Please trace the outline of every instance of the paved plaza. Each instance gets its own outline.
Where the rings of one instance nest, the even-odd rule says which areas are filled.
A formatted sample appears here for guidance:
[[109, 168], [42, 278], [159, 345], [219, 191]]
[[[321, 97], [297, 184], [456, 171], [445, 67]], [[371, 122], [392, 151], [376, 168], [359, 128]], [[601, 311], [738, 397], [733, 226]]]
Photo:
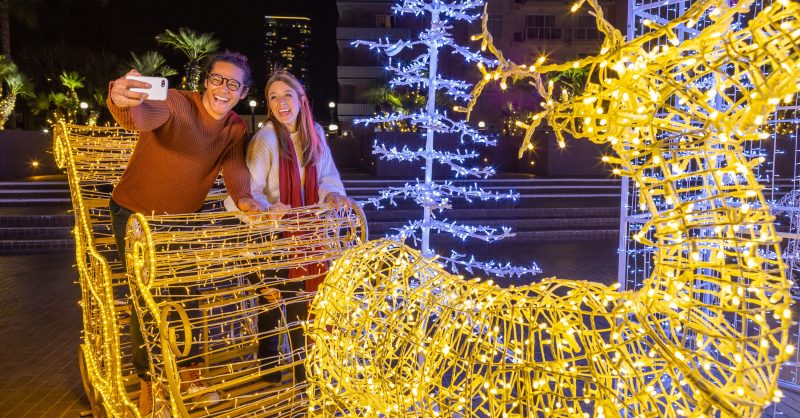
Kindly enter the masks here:
[[[39, 255], [18, 255], [0, 256], [0, 330], [3, 342], [0, 346], [0, 417], [75, 417], [88, 414], [89, 405], [83, 391], [77, 361], [77, 351], [82, 328], [79, 301], [78, 275], [74, 265], [74, 254], [70, 252], [53, 252]], [[533, 279], [555, 276], [560, 278], [587, 279], [609, 283], [616, 282], [617, 266], [617, 240], [568, 242], [503, 242], [490, 245], [478, 245], [471, 248], [473, 253], [522, 264], [535, 259], [545, 272]], [[800, 417], [800, 401], [792, 395], [781, 406], [781, 411], [770, 410], [765, 416]], [[530, 279], [506, 279], [501, 285], [529, 283]]]

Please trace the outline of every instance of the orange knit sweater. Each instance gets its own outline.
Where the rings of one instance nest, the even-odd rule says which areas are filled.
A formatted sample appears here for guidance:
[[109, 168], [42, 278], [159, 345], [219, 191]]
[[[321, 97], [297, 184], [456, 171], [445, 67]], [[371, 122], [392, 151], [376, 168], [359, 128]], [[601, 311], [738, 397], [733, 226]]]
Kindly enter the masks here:
[[189, 213], [196, 211], [201, 207], [221, 168], [228, 192], [236, 201], [243, 197], [250, 197], [249, 176], [245, 161], [247, 124], [233, 111], [220, 120], [213, 119], [203, 108], [200, 93], [170, 89], [166, 101], [145, 101], [141, 105], [130, 108], [118, 108], [109, 98], [106, 102], [115, 120], [126, 129], [140, 131], [139, 138], [127, 167], [112, 195], [116, 203], [132, 211], [145, 214], [166, 214]]

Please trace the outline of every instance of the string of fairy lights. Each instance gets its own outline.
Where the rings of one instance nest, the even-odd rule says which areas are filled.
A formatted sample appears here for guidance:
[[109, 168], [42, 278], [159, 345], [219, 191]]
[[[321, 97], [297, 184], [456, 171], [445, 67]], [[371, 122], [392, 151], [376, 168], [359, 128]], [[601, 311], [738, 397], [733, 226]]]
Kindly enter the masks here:
[[[762, 126], [764, 133], [769, 134], [769, 138], [743, 142], [744, 153], [748, 159], [762, 158], [764, 162], [753, 168], [757, 181], [763, 188], [763, 193], [776, 218], [774, 222], [779, 235], [783, 238], [781, 255], [787, 266], [787, 277], [792, 285], [791, 291], [796, 300], [800, 294], [800, 248], [797, 243], [800, 220], [800, 201], [797, 196], [799, 174], [796, 154], [792, 151], [798, 149], [797, 137], [800, 132], [800, 121], [797, 114], [798, 96], [783, 97], [775, 112], [770, 115]], [[623, 242], [620, 262], [623, 267], [619, 280], [625, 289], [639, 289], [654, 267], [652, 260], [653, 248], [636, 242], [629, 238]], [[657, 3], [638, 2], [631, 4], [631, 36], [638, 36], [652, 30], [644, 25], [646, 19], [661, 16], [675, 15], [692, 2], [679, 2], [663, 5]], [[630, 238], [648, 218], [647, 212], [638, 209], [638, 191], [636, 187], [627, 187], [623, 195], [626, 215], [623, 219], [621, 233]], [[738, 15], [731, 24], [731, 28], [742, 28], [757, 13], [774, 2], [757, 0], [752, 3], [751, 12]], [[800, 368], [796, 367], [797, 353], [793, 362], [783, 365], [781, 381], [794, 384], [800, 383]], [[675, 33], [680, 39], [693, 36], [691, 29], [678, 27]], [[796, 324], [790, 331], [794, 344], [800, 344], [800, 336]], [[715, 79], [706, 79], [696, 81], [708, 87], [714, 85]]]
[[131, 364], [131, 347], [129, 333], [130, 313], [118, 308], [116, 302], [128, 293], [127, 280], [123, 274], [124, 268], [117, 258], [110, 227], [108, 204], [111, 190], [124, 169], [125, 164], [135, 145], [136, 134], [117, 127], [83, 127], [69, 126], [62, 121], [54, 124], [54, 155], [58, 166], [66, 171], [71, 193], [75, 225], [73, 232], [76, 245], [76, 263], [81, 291], [80, 302], [84, 326], [79, 353], [79, 362], [82, 379], [94, 414], [123, 415], [136, 416], [137, 407], [127, 394], [133, 390], [131, 376], [135, 376]]
[[[288, 334], [301, 332], [307, 318], [293, 317], [288, 313], [298, 310], [291, 305], [308, 305], [315, 293], [304, 291], [303, 282], [325, 276], [325, 271], [314, 270], [313, 266], [337, 259], [345, 249], [363, 241], [363, 218], [358, 210], [334, 208], [325, 204], [287, 210], [282, 221], [273, 221], [266, 218], [240, 222], [241, 213], [214, 212], [185, 215], [144, 216], [137, 214], [128, 231], [128, 270], [135, 285], [131, 289], [150, 357], [152, 381], [156, 393], [169, 394], [155, 403], [173, 416], [271, 414], [275, 416], [292, 416], [307, 409], [306, 383], [287, 372], [279, 383], [265, 381], [261, 376], [288, 371], [303, 361], [305, 347], [292, 346]], [[178, 362], [197, 365], [204, 391], [192, 391], [184, 387], [178, 372]], [[281, 352], [276, 356], [258, 357], [256, 349], [261, 341], [274, 336], [284, 336]], [[283, 313], [282, 324], [264, 329], [258, 327], [258, 316], [277, 309]], [[279, 301], [266, 301], [260, 296], [266, 289], [280, 289]], [[302, 268], [306, 273], [296, 279], [280, 273]], [[200, 396], [213, 391], [219, 394], [221, 400], [212, 402]], [[191, 352], [191, 345], [202, 348]]]
[[[135, 215], [129, 226], [127, 271], [117, 259], [108, 212], [109, 196], [135, 146], [137, 135], [119, 128], [75, 126], [61, 122], [56, 125], [54, 150], [57, 162], [68, 174], [76, 222], [75, 237], [84, 328], [80, 354], [81, 374], [95, 415], [138, 416], [139, 380], [131, 366], [130, 315], [139, 315], [150, 360], [156, 413], [174, 416], [218, 415], [266, 415], [280, 417], [294, 416], [306, 410], [305, 382], [295, 380], [290, 370], [304, 358], [305, 346], [292, 346], [289, 333], [300, 333], [306, 317], [290, 317], [294, 306], [308, 305], [315, 293], [302, 291], [305, 280], [319, 278], [325, 272], [316, 267], [338, 258], [345, 249], [364, 241], [366, 234], [364, 213], [354, 204], [347, 208], [318, 205], [285, 211], [283, 220], [256, 218], [243, 222], [244, 214], [223, 212], [219, 205], [209, 205], [208, 210], [197, 214], [152, 216]], [[268, 338], [279, 338], [279, 353], [275, 356], [258, 357], [259, 343]], [[178, 369], [177, 361], [194, 363], [200, 380], [188, 382]], [[258, 316], [270, 312], [277, 312], [281, 323], [259, 328]], [[307, 268], [306, 274], [296, 278], [280, 272]], [[263, 296], [268, 289], [280, 289], [280, 297], [267, 299]], [[267, 381], [261, 377], [278, 372], [280, 382]], [[220, 396], [214, 403], [202, 396], [212, 391]], [[136, 302], [133, 312], [125, 308], [130, 297]], [[206, 390], [196, 391], [186, 384], [202, 384]], [[209, 195], [209, 201], [219, 201], [219, 196]]]
[[[652, 248], [652, 272], [637, 290], [619, 291], [619, 287], [550, 278], [527, 286], [501, 289], [490, 281], [451, 275], [421, 253], [394, 241], [377, 240], [347, 252], [334, 265], [312, 306], [316, 320], [307, 331], [317, 341], [310, 353], [311, 415], [494, 416], [736, 416], [759, 417], [767, 405], [782, 399], [777, 384], [781, 365], [797, 351], [789, 341], [792, 322], [791, 298], [773, 218], [753, 169], [765, 158], [746, 145], [769, 135], [763, 128], [782, 101], [789, 102], [800, 89], [800, 4], [785, 0], [751, 13], [752, 1], [701, 0], [664, 21], [647, 21], [650, 31], [628, 41], [606, 21], [597, 0], [575, 3], [573, 12], [588, 4], [605, 39], [599, 54], [560, 64], [518, 64], [506, 59], [495, 46], [484, 15], [482, 34], [474, 37], [498, 60], [497, 66], [478, 65], [485, 78], [475, 86], [468, 113], [487, 84], [512, 79], [529, 81], [545, 100], [543, 110], [519, 125], [526, 130], [522, 153], [539, 123], [546, 121], [563, 144], [566, 135], [610, 144], [615, 154], [604, 159], [620, 175], [629, 176], [638, 191], [635, 206], [648, 216], [641, 228], [631, 230], [633, 239]], [[583, 92], [558, 96], [545, 75], [590, 65], [590, 76]], [[692, 28], [692, 38], [678, 39], [677, 29]], [[743, 14], [750, 17], [740, 25], [733, 25]]]
[[[401, 149], [387, 146], [376, 140], [373, 149], [373, 154], [390, 161], [409, 162], [425, 161], [425, 179], [382, 190], [378, 196], [361, 202], [381, 208], [385, 202], [396, 206], [396, 199], [411, 199], [423, 209], [423, 219], [409, 222], [396, 230], [391, 237], [399, 241], [409, 240], [429, 258], [436, 254], [430, 245], [430, 233], [449, 234], [462, 240], [475, 239], [492, 242], [515, 235], [509, 228], [467, 225], [441, 218], [442, 211], [451, 208], [454, 200], [480, 201], [517, 200], [520, 194], [514, 192], [488, 192], [477, 186], [457, 187], [450, 182], [436, 182], [433, 178], [433, 162], [449, 167], [455, 177], [487, 178], [496, 174], [493, 167], [467, 166], [469, 161], [479, 157], [479, 153], [470, 149], [445, 150], [435, 149], [435, 138], [444, 134], [453, 135], [459, 138], [461, 144], [495, 146], [497, 141], [459, 119], [449, 117], [446, 111], [436, 106], [437, 93], [457, 103], [469, 102], [471, 84], [463, 80], [449, 79], [442, 75], [439, 66], [439, 52], [446, 51], [461, 57], [467, 62], [482, 65], [494, 65], [496, 61], [457, 43], [451, 33], [454, 24], [460, 21], [471, 22], [479, 18], [483, 0], [447, 2], [419, 0], [402, 0], [393, 5], [392, 10], [397, 15], [414, 15], [430, 23], [414, 39], [393, 41], [383, 39], [375, 41], [359, 40], [353, 42], [354, 47], [364, 46], [388, 57], [392, 61], [384, 68], [394, 76], [389, 83], [391, 89], [409, 89], [413, 92], [426, 92], [426, 104], [420, 108], [406, 112], [386, 112], [354, 122], [383, 128], [400, 126], [399, 131], [421, 132], [426, 146], [415, 149], [406, 145]], [[477, 270], [500, 275], [540, 274], [539, 265], [519, 266], [493, 261], [479, 261], [472, 256], [452, 251], [450, 256], [438, 256], [441, 262], [457, 272], [461, 269], [471, 272]]]

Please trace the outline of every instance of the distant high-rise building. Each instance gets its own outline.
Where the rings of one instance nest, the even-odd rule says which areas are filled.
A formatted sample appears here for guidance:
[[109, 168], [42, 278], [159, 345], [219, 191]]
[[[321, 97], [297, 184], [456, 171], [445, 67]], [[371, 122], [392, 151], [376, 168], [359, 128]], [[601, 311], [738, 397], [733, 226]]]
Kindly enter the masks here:
[[297, 77], [303, 84], [307, 91], [310, 87], [309, 71], [311, 56], [310, 50], [311, 42], [311, 28], [310, 19], [306, 17], [282, 16], [265, 16], [266, 36], [265, 42], [267, 67], [270, 72], [276, 68], [285, 68]]

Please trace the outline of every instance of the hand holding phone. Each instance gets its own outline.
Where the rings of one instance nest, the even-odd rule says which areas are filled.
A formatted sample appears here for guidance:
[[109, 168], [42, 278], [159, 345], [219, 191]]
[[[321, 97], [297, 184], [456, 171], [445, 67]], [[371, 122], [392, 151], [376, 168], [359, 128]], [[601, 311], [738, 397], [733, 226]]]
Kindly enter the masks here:
[[166, 100], [168, 88], [168, 79], [161, 77], [151, 77], [145, 76], [127, 75], [125, 78], [129, 80], [134, 80], [143, 82], [149, 84], [151, 88], [145, 88], [133, 87], [129, 88], [130, 91], [143, 93], [147, 94], [146, 100]]

